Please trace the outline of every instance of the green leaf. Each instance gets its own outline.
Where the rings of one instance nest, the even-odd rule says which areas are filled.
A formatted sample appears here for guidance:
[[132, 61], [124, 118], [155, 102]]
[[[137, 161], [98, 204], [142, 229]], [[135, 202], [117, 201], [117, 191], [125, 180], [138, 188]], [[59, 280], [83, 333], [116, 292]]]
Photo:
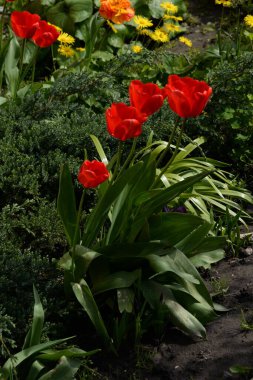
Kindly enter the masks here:
[[101, 144], [97, 137], [94, 135], [90, 135], [91, 138], [95, 146], [101, 160], [105, 165], [108, 165], [108, 160]]
[[151, 0], [148, 2], [148, 6], [150, 11], [151, 16], [158, 19], [162, 17], [164, 13], [164, 9], [159, 5], [165, 1], [161, 0]]
[[165, 189], [160, 191], [156, 194], [152, 196], [149, 200], [143, 202], [139, 212], [133, 221], [129, 234], [128, 241], [133, 241], [136, 237], [141, 229], [146, 219], [147, 219], [155, 212], [159, 211], [165, 205], [170, 201], [180, 195], [184, 191], [193, 185], [198, 182], [211, 172], [204, 172], [190, 177]]
[[19, 83], [19, 75], [20, 75], [18, 67], [18, 63], [20, 59], [20, 46], [18, 41], [16, 37], [13, 32], [13, 36], [9, 44], [4, 63], [4, 70], [5, 72], [7, 85], [12, 97], [14, 97], [15, 96], [18, 89]]
[[30, 369], [27, 376], [26, 375], [26, 380], [37, 380], [40, 373], [41, 372], [44, 370], [45, 366], [37, 360], [35, 360], [31, 365]]
[[74, 21], [70, 16], [70, 15], [66, 10], [66, 5], [64, 1], [60, 1], [53, 6], [48, 9], [47, 14], [47, 20], [53, 24], [54, 24], [60, 27], [66, 32], [72, 35], [74, 34], [75, 28]]
[[[61, 168], [60, 179], [58, 196], [57, 205], [57, 209], [63, 223], [63, 224], [67, 239], [70, 245], [73, 246], [75, 243], [80, 241], [80, 233], [79, 226], [76, 226], [77, 220], [77, 215], [75, 197], [73, 185], [71, 175], [68, 167], [65, 163]], [[75, 232], [77, 228], [77, 233]]]
[[71, 18], [75, 23], [84, 21], [85, 20], [91, 16], [93, 12], [93, 1], [91, 0], [84, 0], [86, 1], [80, 0], [64, 0], [64, 1], [68, 8], [68, 12]]
[[211, 266], [211, 264], [215, 263], [221, 260], [225, 257], [225, 251], [222, 249], [217, 249], [212, 251], [195, 254], [194, 256], [190, 257], [190, 260], [195, 267], [202, 267], [206, 269], [210, 268]]
[[238, 365], [234, 365], [229, 368], [229, 371], [233, 374], [246, 374], [250, 373], [253, 369], [253, 367], [244, 366]]
[[200, 137], [194, 140], [182, 149], [176, 156], [174, 160], [174, 162], [181, 160], [182, 160], [188, 156], [193, 151], [205, 142], [207, 140], [203, 137]]
[[2, 369], [5, 376], [7, 376], [5, 380], [9, 379], [9, 375], [13, 368], [19, 367], [18, 366], [29, 358], [48, 348], [67, 341], [68, 340], [74, 338], [72, 337], [68, 337], [70, 338], [66, 338], [47, 342], [36, 345], [25, 349], [16, 354], [15, 355], [15, 360], [13, 360], [13, 358], [8, 359], [6, 363], [4, 365]]
[[38, 359], [49, 361], [56, 361], [60, 359], [63, 356], [71, 358], [79, 358], [89, 356], [94, 354], [101, 350], [99, 350], [99, 349], [91, 351], [85, 351], [81, 349], [74, 347], [70, 347], [72, 348], [68, 348], [61, 350], [46, 350], [37, 356]]
[[41, 339], [42, 331], [44, 323], [44, 312], [43, 307], [41, 303], [39, 295], [35, 287], [33, 285], [34, 301], [35, 301], [34, 305], [33, 318], [32, 325], [25, 339], [24, 346], [23, 344], [23, 349], [34, 346], [39, 344]]
[[167, 213], [164, 212], [157, 215], [150, 216], [149, 220], [150, 240], [165, 240], [169, 242], [171, 246], [174, 246], [183, 240], [187, 236], [197, 229], [205, 223], [200, 217], [186, 213], [169, 212]]
[[88, 285], [83, 278], [78, 285], [78, 283], [73, 283], [72, 286], [75, 295], [78, 301], [82, 306], [84, 310], [88, 315], [91, 321], [94, 325], [98, 333], [104, 341], [105, 344], [108, 345], [111, 350], [114, 350], [112, 344], [111, 338], [109, 336], [101, 315]]
[[95, 283], [93, 289], [92, 289], [94, 294], [102, 293], [103, 292], [114, 289], [127, 288], [131, 286], [138, 278], [140, 278], [141, 273], [140, 270], [136, 270], [132, 272], [130, 272], [122, 271], [111, 274], [105, 277], [102, 281], [98, 282]]
[[39, 378], [38, 380], [72, 380], [76, 377], [74, 377], [78, 370], [82, 362], [82, 361], [77, 359], [71, 358], [66, 358], [64, 355], [60, 360], [59, 364], [53, 369], [49, 371], [44, 375]]
[[86, 227], [85, 232], [82, 238], [83, 245], [89, 247], [94, 240], [98, 232], [103, 225], [108, 215], [108, 211], [113, 203], [119, 196], [125, 186], [130, 184], [132, 185], [136, 182], [143, 164], [140, 162], [126, 170], [124, 175], [117, 179], [113, 185], [108, 189], [104, 195], [99, 201], [93, 211], [90, 215]]
[[206, 336], [206, 332], [204, 326], [189, 312], [181, 305], [173, 299], [173, 295], [172, 297], [167, 291], [165, 296], [163, 293], [163, 302], [167, 309], [169, 313], [170, 320], [172, 321], [174, 325], [181, 329], [183, 331], [191, 335], [194, 335], [203, 338]]
[[117, 294], [118, 306], [120, 313], [123, 313], [124, 311], [128, 313], [130, 313], [133, 311], [134, 301], [134, 294], [133, 290], [127, 288], [117, 289]]

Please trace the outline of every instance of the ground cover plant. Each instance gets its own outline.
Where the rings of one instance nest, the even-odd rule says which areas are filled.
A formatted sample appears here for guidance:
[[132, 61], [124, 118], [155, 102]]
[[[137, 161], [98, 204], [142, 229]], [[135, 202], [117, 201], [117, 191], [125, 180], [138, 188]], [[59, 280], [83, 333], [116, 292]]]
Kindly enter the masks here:
[[[7, 1], [3, 3], [1, 51], [2, 72], [1, 127], [1, 216], [0, 272], [1, 304], [0, 315], [3, 376], [41, 378], [60, 376], [61, 370], [68, 369], [69, 377], [86, 378], [87, 354], [98, 347], [117, 355], [132, 346], [140, 363], [141, 346], [150, 334], [159, 338], [171, 324], [188, 335], [205, 336], [206, 323], [214, 319], [223, 309], [210, 294], [202, 276], [206, 279], [211, 265], [223, 258], [225, 243], [229, 246], [229, 254], [240, 255], [249, 248], [240, 238], [240, 224], [246, 228], [251, 219], [246, 205], [252, 203], [251, 193], [243, 187], [251, 182], [251, 95], [250, 80], [252, 59], [250, 37], [251, 29], [250, 4], [217, 4], [223, 12], [217, 40], [218, 54], [212, 54], [210, 49], [203, 53], [191, 50], [191, 41], [181, 35], [181, 43], [187, 45], [188, 53], [183, 55], [171, 52], [176, 37], [187, 29], [187, 14], [184, 2], [150, 2], [148, 7], [140, 2], [126, 2], [118, 8], [117, 2], [87, 3], [87, 10], [79, 2], [24, 3]], [[38, 293], [34, 289], [35, 305], [32, 331], [37, 334], [36, 344], [48, 345], [52, 341], [62, 341], [54, 353], [54, 362], [48, 362], [48, 352], [31, 351], [31, 358], [23, 363], [22, 343], [31, 319], [33, 299], [32, 285], [37, 287], [46, 311], [47, 323], [42, 327], [43, 312]], [[243, 23], [232, 32], [233, 25], [227, 23], [229, 12], [231, 17], [236, 14]], [[35, 30], [25, 36], [22, 23], [28, 19], [30, 26], [36, 24]], [[62, 340], [73, 336], [74, 349]], [[231, 161], [237, 178], [231, 175]], [[60, 185], [56, 211], [56, 196], [60, 179]], [[52, 32], [49, 39], [43, 34]], [[243, 107], [237, 101], [243, 98]]]

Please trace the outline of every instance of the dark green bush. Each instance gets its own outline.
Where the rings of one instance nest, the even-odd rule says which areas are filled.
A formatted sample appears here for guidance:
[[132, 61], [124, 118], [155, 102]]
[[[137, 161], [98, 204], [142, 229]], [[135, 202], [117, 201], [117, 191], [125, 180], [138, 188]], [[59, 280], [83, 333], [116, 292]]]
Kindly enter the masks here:
[[231, 171], [246, 182], [249, 188], [253, 189], [253, 153], [252, 149], [253, 141], [253, 94], [252, 90], [253, 56], [251, 53], [245, 53], [230, 62], [225, 62], [221, 63], [215, 68], [210, 70], [206, 80], [213, 88], [213, 96], [204, 113], [198, 118], [191, 121], [191, 128], [188, 128], [188, 134], [193, 138], [203, 134], [207, 139], [207, 143], [204, 147], [207, 156], [226, 162], [231, 163]]

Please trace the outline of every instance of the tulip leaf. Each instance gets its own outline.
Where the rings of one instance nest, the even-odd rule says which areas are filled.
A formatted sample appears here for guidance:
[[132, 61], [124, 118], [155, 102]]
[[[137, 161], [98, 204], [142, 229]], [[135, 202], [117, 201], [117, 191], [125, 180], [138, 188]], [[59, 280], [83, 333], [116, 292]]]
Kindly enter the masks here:
[[140, 270], [136, 270], [131, 272], [124, 271], [116, 272], [107, 276], [104, 277], [102, 281], [98, 282], [95, 283], [93, 289], [92, 289], [94, 294], [102, 293], [103, 292], [114, 289], [127, 288], [131, 286], [139, 277], [140, 279]]
[[8, 46], [8, 49], [5, 57], [4, 66], [4, 70], [5, 72], [7, 85], [12, 97], [15, 97], [17, 91], [19, 86], [19, 79], [20, 73], [18, 67], [18, 63], [20, 59], [20, 46], [18, 41], [14, 33], [12, 33], [13, 35], [11, 40]]
[[68, 358], [64, 356], [63, 355], [60, 359], [59, 363], [56, 367], [49, 371], [38, 379], [39, 380], [63, 380], [61, 379], [68, 380], [72, 380], [76, 377], [74, 377], [78, 370], [81, 364], [81, 360], [74, 358]]
[[15, 355], [15, 361], [11, 356], [10, 360], [9, 358], [2, 368], [3, 374], [7, 376], [9, 376], [5, 378], [7, 379], [9, 378], [10, 371], [11, 372], [14, 366], [15, 369], [17, 367], [26, 360], [44, 350], [56, 345], [67, 341], [68, 340], [74, 338], [72, 337], [68, 337], [70, 338], [66, 338], [47, 342], [36, 345], [25, 349], [16, 354]]
[[65, 163], [61, 168], [60, 179], [58, 196], [57, 205], [57, 209], [63, 223], [64, 228], [68, 242], [72, 247], [76, 242], [80, 240], [80, 233], [79, 226], [77, 226], [77, 215], [75, 197], [72, 181], [71, 175], [68, 167]]
[[67, 357], [80, 358], [92, 355], [100, 351], [99, 349], [91, 351], [85, 351], [81, 349], [74, 347], [70, 347], [72, 348], [68, 348], [60, 350], [52, 350], [54, 349], [45, 350], [40, 354], [37, 357], [38, 359], [50, 361], [56, 361], [60, 359], [63, 356]]
[[156, 212], [169, 202], [171, 200], [177, 197], [184, 191], [193, 185], [198, 182], [211, 172], [206, 171], [199, 174], [192, 176], [161, 191], [154, 195], [148, 200], [143, 202], [142, 207], [140, 207], [140, 211], [133, 221], [128, 237], [130, 242], [134, 240], [138, 234], [142, 227], [146, 219], [150, 217], [154, 212]]
[[27, 377], [26, 375], [26, 380], [37, 380], [40, 373], [45, 369], [45, 365], [44, 365], [37, 360], [35, 360], [31, 365]]
[[110, 210], [111, 206], [119, 196], [121, 192], [122, 192], [126, 185], [133, 184], [136, 182], [139, 176], [140, 170], [144, 163], [140, 162], [126, 170], [124, 176], [119, 177], [111, 187], [107, 191], [104, 196], [100, 199], [97, 205], [92, 212], [89, 217], [86, 227], [85, 232], [82, 238], [83, 244], [88, 248], [94, 240], [99, 230], [105, 221], [108, 215], [108, 211]]
[[98, 333], [104, 341], [104, 343], [108, 346], [113, 350], [112, 342], [109, 336], [101, 315], [92, 294], [90, 289], [86, 281], [83, 279], [78, 283], [73, 283], [72, 286], [73, 291], [79, 303], [80, 303], [84, 310], [88, 315], [91, 321], [94, 325]]
[[39, 295], [34, 285], [33, 287], [34, 299], [34, 308], [32, 325], [26, 337], [23, 347], [23, 349], [34, 346], [40, 343], [44, 321], [44, 312], [43, 307], [41, 303]]
[[123, 313], [124, 311], [128, 313], [130, 313], [133, 311], [134, 297], [134, 293], [132, 289], [127, 288], [117, 289], [117, 294], [118, 306], [120, 313]]
[[172, 298], [167, 295], [163, 300], [163, 302], [167, 309], [169, 314], [169, 317], [173, 324], [188, 334], [197, 336], [204, 339], [206, 335], [206, 331], [204, 327], [194, 315], [189, 312], [181, 305]]

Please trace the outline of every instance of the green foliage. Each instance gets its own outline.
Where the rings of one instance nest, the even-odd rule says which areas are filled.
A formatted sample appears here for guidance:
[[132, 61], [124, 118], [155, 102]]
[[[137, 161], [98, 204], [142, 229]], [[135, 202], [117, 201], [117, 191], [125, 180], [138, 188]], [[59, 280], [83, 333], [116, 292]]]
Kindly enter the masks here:
[[[60, 266], [64, 269], [66, 288], [70, 290], [70, 284], [78, 301], [88, 315], [107, 347], [114, 351], [127, 338], [141, 336], [141, 326], [147, 325], [146, 313], [151, 316], [159, 310], [161, 325], [167, 319], [187, 333], [201, 337], [205, 335], [203, 323], [212, 319], [215, 314], [211, 299], [194, 265], [207, 265], [223, 258], [222, 246], [226, 240], [213, 237], [206, 237], [212, 225], [197, 216], [171, 213], [165, 214], [160, 212], [164, 205], [169, 204], [183, 193], [187, 199], [192, 195], [186, 191], [209, 175], [209, 171], [202, 170], [197, 174], [191, 173], [183, 179], [166, 187], [160, 187], [156, 179], [160, 169], [156, 168], [156, 155], [160, 153], [150, 139], [147, 148], [136, 154], [137, 158], [129, 156], [118, 174], [114, 159], [107, 165], [113, 172], [110, 183], [104, 184], [99, 193], [99, 199], [91, 212], [86, 217], [80, 244], [76, 245], [77, 230], [79, 223], [78, 217], [75, 218], [76, 206], [73, 200], [73, 190], [69, 169], [65, 165], [61, 172], [58, 200], [58, 209], [67, 235], [71, 244], [70, 250], [60, 261]], [[102, 159], [104, 154], [98, 141], [92, 137]], [[78, 216], [81, 211], [82, 203], [80, 202]], [[109, 312], [110, 319], [106, 318]]]
[[189, 135], [194, 138], [202, 134], [207, 138], [208, 144], [204, 149], [208, 156], [214, 157], [218, 160], [230, 163], [233, 172], [239, 175], [247, 184], [251, 189], [253, 184], [253, 179], [252, 175], [253, 171], [252, 163], [253, 159], [252, 153], [253, 135], [252, 112], [252, 88], [251, 84], [253, 59], [251, 53], [244, 53], [230, 62], [226, 61], [217, 65], [214, 69], [210, 69], [207, 80], [213, 88], [213, 93], [212, 100], [206, 109], [206, 112], [197, 120], [192, 120], [191, 126], [188, 130]]
[[73, 347], [67, 347], [63, 349], [52, 349], [52, 347], [62, 344], [72, 338], [58, 339], [58, 340], [41, 343], [41, 338], [44, 321], [44, 310], [41, 303], [40, 298], [35, 287], [33, 287], [34, 299], [34, 306], [32, 324], [26, 336], [22, 350], [9, 358], [0, 370], [0, 379], [4, 380], [13, 379], [13, 377], [20, 378], [43, 380], [49, 379], [60, 380], [64, 377], [67, 380], [71, 380], [78, 370], [82, 362], [81, 358], [94, 354], [96, 351], [87, 352]]

